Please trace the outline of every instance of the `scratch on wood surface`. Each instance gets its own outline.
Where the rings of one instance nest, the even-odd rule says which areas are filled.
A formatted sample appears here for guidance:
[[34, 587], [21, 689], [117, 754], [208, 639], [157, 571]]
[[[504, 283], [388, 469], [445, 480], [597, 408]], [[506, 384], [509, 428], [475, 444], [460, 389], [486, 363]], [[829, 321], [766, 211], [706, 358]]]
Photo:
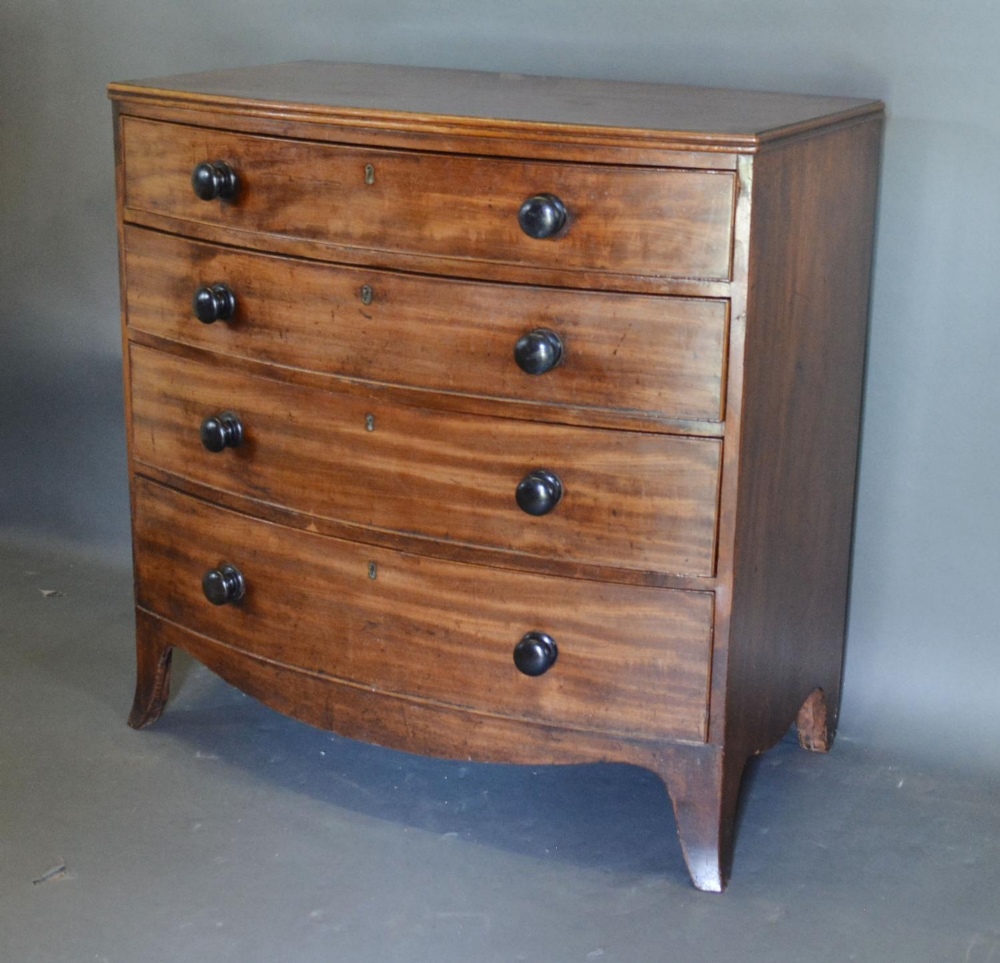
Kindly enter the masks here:
[[629, 322], [626, 328], [612, 353], [612, 356], [617, 356], [619, 350], [623, 345], [631, 330], [632, 322]]

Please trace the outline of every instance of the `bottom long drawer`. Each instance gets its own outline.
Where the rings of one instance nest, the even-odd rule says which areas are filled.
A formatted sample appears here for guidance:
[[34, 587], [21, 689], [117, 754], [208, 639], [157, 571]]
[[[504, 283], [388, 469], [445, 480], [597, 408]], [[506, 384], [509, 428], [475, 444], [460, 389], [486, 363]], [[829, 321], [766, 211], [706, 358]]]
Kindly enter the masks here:
[[[138, 477], [134, 486], [134, 535], [138, 606], [227, 645], [282, 665], [388, 692], [542, 724], [646, 738], [705, 739], [713, 620], [713, 594], [533, 575], [417, 556], [283, 527], [208, 504]], [[559, 647], [555, 663], [540, 676], [527, 676], [516, 668], [512, 651], [525, 634], [546, 633]], [[203, 574], [226, 564], [241, 572], [245, 589], [242, 599], [222, 605], [210, 604], [202, 589]]]

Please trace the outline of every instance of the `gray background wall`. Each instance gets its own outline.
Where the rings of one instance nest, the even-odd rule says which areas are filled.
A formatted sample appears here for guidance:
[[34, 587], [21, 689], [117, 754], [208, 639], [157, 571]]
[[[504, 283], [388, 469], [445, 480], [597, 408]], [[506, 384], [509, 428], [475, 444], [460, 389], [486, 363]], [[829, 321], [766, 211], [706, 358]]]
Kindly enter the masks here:
[[108, 81], [262, 62], [317, 58], [447, 66], [879, 97], [889, 104], [877, 248], [842, 737], [883, 749], [1000, 770], [1000, 648], [995, 613], [1000, 514], [997, 507], [1000, 329], [993, 300], [1000, 261], [1000, 199], [994, 166], [1000, 151], [1000, 64], [996, 57], [1000, 9], [994, 0], [758, 0], [750, 2], [651, 0], [246, 0], [87, 0], [0, 0], [0, 197], [2, 204], [0, 319], [0, 537], [55, 538], [79, 543], [92, 552], [127, 559], [128, 518], [123, 435], [110, 109], [103, 90]]

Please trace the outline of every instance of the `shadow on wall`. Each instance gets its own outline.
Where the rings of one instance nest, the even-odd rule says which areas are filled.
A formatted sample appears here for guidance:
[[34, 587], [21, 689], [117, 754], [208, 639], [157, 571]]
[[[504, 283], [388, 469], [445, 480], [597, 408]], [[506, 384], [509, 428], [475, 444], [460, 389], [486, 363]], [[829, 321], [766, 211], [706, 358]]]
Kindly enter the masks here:
[[99, 545], [114, 554], [127, 557], [129, 541], [129, 513], [121, 367], [118, 357], [75, 355], [71, 358], [46, 358], [16, 353], [6, 356], [0, 387], [0, 537], [6, 531]]

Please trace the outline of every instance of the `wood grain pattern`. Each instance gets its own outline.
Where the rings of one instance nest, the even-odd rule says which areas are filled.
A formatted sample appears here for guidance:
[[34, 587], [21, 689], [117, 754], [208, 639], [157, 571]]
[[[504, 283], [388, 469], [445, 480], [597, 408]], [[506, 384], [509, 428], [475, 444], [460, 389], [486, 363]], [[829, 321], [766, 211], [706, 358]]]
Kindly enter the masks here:
[[[825, 751], [837, 723], [882, 104], [868, 101], [313, 63], [114, 85], [126, 375], [137, 594], [137, 687], [130, 723], [141, 727], [158, 717], [167, 697], [171, 648], [180, 646], [246, 692], [306, 722], [409, 751], [516, 762], [621, 761], [652, 768], [668, 787], [688, 868], [699, 889], [722, 890], [731, 869], [742, 770], [796, 721], [805, 747]], [[565, 333], [566, 364], [536, 380], [513, 367], [512, 341], [531, 326]], [[521, 200], [542, 190], [560, 194], [570, 207], [570, 227], [555, 241], [530, 241], [515, 222]], [[567, 493], [550, 516], [526, 517], [512, 498], [518, 479], [538, 466], [559, 472]], [[188, 184], [193, 165], [221, 158], [237, 166], [245, 188], [234, 204], [199, 202]], [[239, 288], [240, 309], [233, 324], [202, 327], [189, 313], [194, 286], [225, 281]], [[536, 680], [515, 671], [512, 648], [525, 631], [550, 631], [561, 648], [555, 667]], [[250, 589], [242, 602], [216, 609], [201, 597], [201, 574], [225, 560], [242, 567]], [[247, 442], [215, 456], [202, 450], [197, 429], [204, 416], [229, 409], [243, 417]], [[362, 284], [372, 285], [372, 304], [358, 303]]]
[[[233, 648], [286, 666], [376, 689], [527, 720], [620, 734], [704, 739], [711, 638], [712, 594], [648, 589], [484, 570], [289, 530], [219, 509], [140, 479], [136, 487], [137, 602], [140, 606]], [[560, 645], [557, 663], [543, 676], [532, 679], [517, 672], [511, 656], [514, 646], [526, 631], [548, 631]], [[201, 576], [223, 560], [236, 565], [247, 579], [247, 595], [240, 603], [217, 607], [202, 597]], [[608, 623], [608, 610], [629, 612], [627, 620]], [[370, 578], [370, 563], [377, 564], [377, 578]]]
[[838, 720], [847, 597], [881, 123], [877, 120], [837, 130], [755, 158], [741, 442], [733, 558], [733, 606], [727, 698], [727, 728], [755, 753], [781, 739], [815, 688], [823, 690], [829, 740]]
[[[554, 558], [515, 553], [507, 550], [432, 539], [418, 533], [403, 533], [367, 527], [360, 529], [357, 525], [315, 515], [309, 515], [272, 503], [221, 489], [142, 463], [136, 467], [145, 478], [232, 510], [286, 527], [348, 540], [363, 538], [366, 543], [406, 553], [431, 554], [439, 558], [480, 566], [639, 586], [720, 593], [720, 579], [716, 576], [688, 576], [595, 564], [585, 559]], [[725, 649], [720, 664], [725, 665]], [[724, 698], [715, 700], [724, 706]]]
[[[321, 264], [239, 251], [129, 226], [124, 230], [128, 328], [225, 354], [372, 381], [540, 404], [643, 412], [657, 418], [720, 420], [727, 326], [725, 300], [672, 299], [467, 282]], [[520, 336], [539, 327], [556, 331], [565, 346], [564, 362], [543, 376], [528, 376], [515, 363], [513, 349]], [[224, 281], [237, 295], [237, 314], [232, 322], [205, 325], [195, 320], [190, 303], [195, 289]], [[360, 290], [367, 284], [372, 290], [371, 304], [362, 303]]]
[[[204, 364], [134, 345], [130, 348], [134, 459], [199, 482], [312, 514], [369, 526], [551, 558], [579, 559], [629, 568], [685, 574], [711, 574], [714, 566], [715, 520], [721, 445], [719, 441], [635, 432], [604, 431], [427, 410], [387, 403], [357, 392], [322, 391], [248, 376], [220, 364]], [[519, 510], [513, 494], [521, 478], [536, 468], [547, 468], [560, 476], [566, 492], [551, 514], [534, 518]], [[199, 442], [201, 420], [227, 410], [236, 411], [244, 425], [245, 439], [241, 447], [209, 454]]]
[[[429, 259], [444, 257], [610, 273], [727, 279], [730, 271], [732, 215], [735, 184], [733, 173], [643, 168], [620, 168], [370, 149], [234, 134], [125, 118], [123, 134], [127, 210], [148, 211], [197, 223], [224, 224], [230, 231], [286, 235], [325, 242], [345, 252], [353, 248], [419, 253]], [[543, 191], [561, 196], [569, 213], [568, 226], [556, 237], [540, 241], [523, 234], [516, 217], [525, 199]], [[227, 161], [240, 175], [241, 191], [232, 204], [198, 200], [190, 187], [191, 172], [198, 163], [218, 159]], [[374, 167], [374, 184], [366, 184], [366, 165]]]
[[[325, 123], [322, 111], [300, 113], [276, 109], [271, 105], [260, 108], [229, 102], [204, 102], [194, 109], [158, 92], [142, 89], [114, 99], [122, 115], [170, 123], [319, 142], [439, 153], [454, 150], [456, 129], [448, 120], [419, 127], [394, 117], [380, 122], [373, 114], [352, 116], [336, 123]], [[463, 154], [483, 156], [624, 166], [672, 167], [712, 170], [735, 170], [740, 155], [713, 146], [695, 151], [675, 142], [664, 148], [662, 136], [650, 138], [645, 132], [608, 129], [562, 127], [553, 139], [551, 126], [502, 125], [498, 128], [480, 121], [462, 136]]]
[[223, 223], [194, 222], [178, 217], [131, 208], [127, 210], [128, 223], [170, 234], [194, 237], [208, 243], [309, 260], [354, 265], [377, 270], [391, 270], [413, 274], [505, 284], [510, 283], [558, 289], [613, 292], [698, 298], [726, 299], [732, 288], [730, 280], [711, 280], [648, 275], [618, 274], [599, 271], [566, 270], [557, 261], [549, 265], [531, 264], [512, 265], [508, 262], [477, 260], [460, 257], [429, 257], [418, 253], [333, 245], [322, 239], [311, 239], [285, 234], [269, 234], [235, 231]]
[[[574, 729], [486, 713], [427, 700], [376, 691], [330, 677], [306, 673], [250, 653], [237, 652], [216, 639], [198, 633], [139, 607], [136, 611], [137, 642], [141, 649], [168, 661], [172, 648], [184, 650], [236, 687], [274, 709], [319, 727], [380, 745], [447, 758], [537, 765], [600, 762], [636, 764], [665, 777], [675, 765], [683, 766], [685, 758], [712, 759], [718, 747], [678, 740], [649, 740], [594, 730]], [[140, 705], [135, 717], [144, 718], [146, 706]]]
[[620, 141], [643, 141], [661, 150], [679, 146], [691, 150], [753, 151], [769, 141], [783, 139], [882, 109], [880, 103], [862, 99], [687, 86], [384, 65], [309, 61], [202, 73], [110, 85], [110, 95], [123, 102], [151, 102], [183, 108], [192, 116], [211, 109], [271, 118], [363, 126], [373, 131], [386, 127], [447, 132], [450, 136], [484, 134], [556, 142], [577, 137], [591, 145]]

